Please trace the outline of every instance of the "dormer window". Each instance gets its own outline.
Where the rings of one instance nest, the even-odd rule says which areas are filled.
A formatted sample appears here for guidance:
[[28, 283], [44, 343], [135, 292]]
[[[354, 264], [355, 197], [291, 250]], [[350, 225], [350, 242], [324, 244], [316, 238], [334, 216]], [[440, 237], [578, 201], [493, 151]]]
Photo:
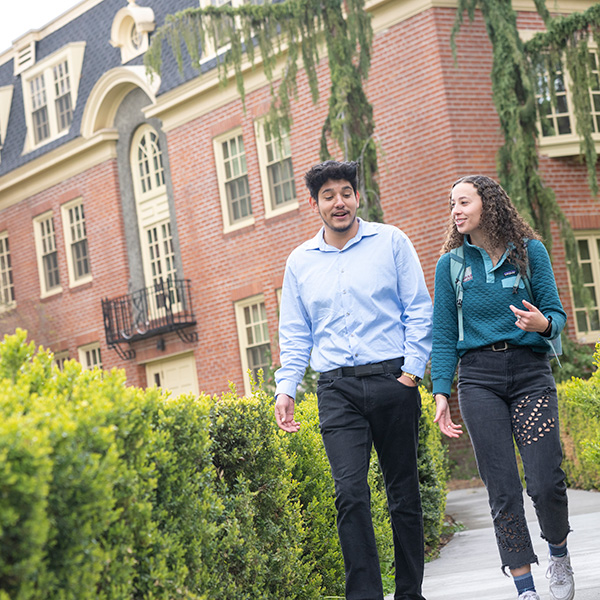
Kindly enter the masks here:
[[28, 134], [25, 151], [29, 151], [38, 147], [67, 133], [73, 120], [73, 113], [76, 103], [85, 47], [85, 42], [71, 43], [59, 51], [39, 62], [33, 67], [22, 74], [23, 93]]
[[138, 6], [134, 0], [128, 0], [128, 6], [118, 11], [113, 21], [111, 32], [111, 37], [110, 44], [121, 50], [121, 61], [123, 64], [144, 53], [148, 49], [149, 43], [149, 33], [155, 29], [155, 19], [153, 10], [151, 8]]

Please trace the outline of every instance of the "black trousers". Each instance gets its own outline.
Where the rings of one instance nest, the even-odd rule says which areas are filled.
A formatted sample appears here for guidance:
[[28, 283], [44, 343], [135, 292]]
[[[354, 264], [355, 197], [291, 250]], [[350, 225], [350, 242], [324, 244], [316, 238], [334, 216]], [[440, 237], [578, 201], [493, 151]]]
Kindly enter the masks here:
[[395, 600], [424, 600], [421, 593], [424, 565], [424, 536], [417, 464], [418, 434], [421, 403], [418, 388], [406, 386], [396, 380], [400, 372], [362, 377], [320, 376], [317, 391], [321, 433], [335, 483], [338, 532], [345, 564], [347, 600], [383, 600], [381, 575], [370, 509], [370, 493], [367, 478], [372, 446], [376, 449], [384, 478], [392, 526], [395, 557]]

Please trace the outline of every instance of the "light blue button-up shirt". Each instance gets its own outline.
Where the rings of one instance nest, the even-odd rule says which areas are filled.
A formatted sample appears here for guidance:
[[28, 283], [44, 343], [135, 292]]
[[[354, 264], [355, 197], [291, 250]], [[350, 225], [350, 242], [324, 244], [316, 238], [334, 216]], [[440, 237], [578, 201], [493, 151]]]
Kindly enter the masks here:
[[340, 367], [364, 365], [400, 357], [404, 358], [404, 370], [422, 377], [431, 352], [432, 338], [432, 305], [418, 257], [408, 237], [394, 226], [360, 220], [357, 234], [340, 250], [325, 243], [323, 227], [317, 235], [294, 250], [287, 260], [282, 291], [279, 334], [281, 367], [276, 373], [276, 394], [283, 393], [293, 397], [309, 363], [316, 372], [323, 372]]

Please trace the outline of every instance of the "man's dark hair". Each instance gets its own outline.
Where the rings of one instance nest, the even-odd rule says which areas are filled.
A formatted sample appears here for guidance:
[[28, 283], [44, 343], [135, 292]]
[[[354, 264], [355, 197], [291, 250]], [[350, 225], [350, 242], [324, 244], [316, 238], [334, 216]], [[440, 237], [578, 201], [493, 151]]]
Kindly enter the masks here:
[[318, 194], [322, 186], [329, 180], [339, 181], [340, 180], [345, 180], [349, 182], [356, 194], [357, 190], [357, 177], [358, 163], [354, 161], [337, 162], [339, 161], [328, 160], [312, 167], [305, 175], [305, 182], [311, 196], [314, 200], [318, 200]]

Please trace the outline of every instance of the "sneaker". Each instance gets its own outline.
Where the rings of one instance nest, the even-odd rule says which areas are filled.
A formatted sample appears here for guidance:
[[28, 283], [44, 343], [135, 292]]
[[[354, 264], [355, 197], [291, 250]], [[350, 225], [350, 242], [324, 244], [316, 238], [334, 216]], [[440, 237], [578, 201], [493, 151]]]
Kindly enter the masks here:
[[534, 591], [526, 591], [524, 592], [518, 596], [518, 600], [540, 600], [540, 598], [538, 594]]
[[548, 568], [545, 576], [550, 580], [549, 585], [550, 593], [552, 600], [572, 600], [574, 597], [574, 585], [573, 570], [570, 563], [570, 558], [568, 554], [563, 557], [556, 557], [550, 556]]

